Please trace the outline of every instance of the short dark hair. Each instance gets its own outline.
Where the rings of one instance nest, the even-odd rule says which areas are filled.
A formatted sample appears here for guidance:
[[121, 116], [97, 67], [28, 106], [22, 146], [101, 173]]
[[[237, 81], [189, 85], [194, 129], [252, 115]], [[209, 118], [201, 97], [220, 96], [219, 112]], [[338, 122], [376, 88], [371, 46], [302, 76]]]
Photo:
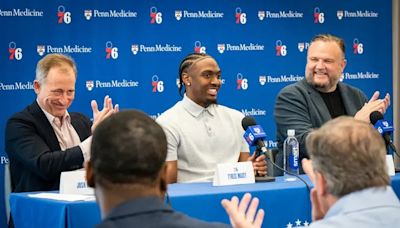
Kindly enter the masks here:
[[182, 77], [183, 73], [186, 73], [187, 71], [197, 60], [202, 59], [206, 57], [213, 58], [209, 55], [204, 53], [190, 53], [192, 54], [188, 54], [181, 62], [179, 66], [179, 87], [179, 91], [178, 91], [181, 96], [183, 96], [183, 89], [184, 85]]
[[114, 114], [98, 125], [94, 132], [91, 147], [91, 161], [95, 182], [107, 188], [113, 186], [113, 184], [137, 184], [135, 183], [150, 185], [154, 183], [158, 176], [165, 162], [167, 150], [167, 140], [162, 128], [152, 119], [146, 114], [140, 111], [132, 110], [126, 110]]
[[345, 55], [345, 50], [346, 52], [345, 44], [344, 40], [342, 38], [329, 34], [319, 34], [315, 36], [311, 39], [310, 46], [313, 42], [317, 41], [330, 42], [335, 42], [339, 47], [342, 52], [343, 56], [344, 59]]

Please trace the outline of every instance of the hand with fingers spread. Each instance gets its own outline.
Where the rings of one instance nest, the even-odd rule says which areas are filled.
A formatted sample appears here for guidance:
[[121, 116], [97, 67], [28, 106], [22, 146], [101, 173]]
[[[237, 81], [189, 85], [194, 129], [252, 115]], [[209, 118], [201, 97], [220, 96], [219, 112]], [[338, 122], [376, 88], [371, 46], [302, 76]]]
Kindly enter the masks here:
[[371, 98], [368, 103], [365, 103], [363, 107], [355, 114], [354, 118], [360, 120], [362, 120], [366, 122], [370, 122], [369, 117], [371, 112], [376, 111], [380, 111], [383, 115], [386, 111], [386, 110], [390, 105], [390, 95], [388, 94], [387, 93], [384, 99], [379, 99], [380, 92], [376, 91]]
[[265, 160], [265, 158], [266, 158], [264, 154], [257, 157], [256, 158], [256, 153], [252, 153], [254, 154], [248, 158], [248, 161], [251, 161], [253, 166], [254, 172], [259, 176], [263, 176], [267, 175], [267, 164]]
[[119, 110], [119, 105], [117, 104], [114, 106], [113, 107], [112, 100], [107, 94], [104, 99], [103, 108], [100, 112], [96, 101], [94, 100], [91, 101], [91, 105], [93, 113], [93, 119], [92, 132], [94, 131], [97, 125], [112, 114], [118, 112]]
[[264, 217], [264, 210], [262, 209], [257, 210], [259, 203], [258, 198], [252, 198], [251, 193], [245, 193], [240, 203], [238, 197], [234, 196], [230, 200], [224, 199], [220, 202], [229, 216], [230, 220], [232, 226], [236, 228], [252, 228], [261, 227]]

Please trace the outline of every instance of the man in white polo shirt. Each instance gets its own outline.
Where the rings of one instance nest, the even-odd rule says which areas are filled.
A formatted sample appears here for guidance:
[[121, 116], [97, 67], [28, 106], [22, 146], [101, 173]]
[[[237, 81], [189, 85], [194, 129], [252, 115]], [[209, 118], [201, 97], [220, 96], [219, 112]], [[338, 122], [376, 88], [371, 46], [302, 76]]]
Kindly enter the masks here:
[[264, 155], [257, 157], [249, 155], [249, 148], [243, 137], [244, 130], [242, 129], [241, 122], [244, 116], [241, 112], [221, 105], [217, 104], [217, 95], [221, 85], [221, 71], [216, 61], [210, 55], [199, 53], [193, 53], [185, 57], [179, 66], [180, 86], [179, 91], [182, 96], [182, 88], [186, 90], [182, 100], [177, 103], [158, 117], [157, 121], [163, 128], [167, 136], [168, 143], [167, 166], [169, 183], [180, 182], [188, 182], [211, 181], [217, 164], [222, 163], [232, 163], [240, 161], [252, 161], [255, 172], [262, 176], [267, 174], [266, 162]]

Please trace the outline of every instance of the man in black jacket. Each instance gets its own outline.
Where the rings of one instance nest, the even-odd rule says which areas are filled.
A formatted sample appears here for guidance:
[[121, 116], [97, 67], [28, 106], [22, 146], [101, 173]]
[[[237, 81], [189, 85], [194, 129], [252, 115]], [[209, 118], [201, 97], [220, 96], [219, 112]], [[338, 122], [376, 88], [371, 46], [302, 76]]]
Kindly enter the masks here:
[[60, 175], [62, 171], [67, 171], [82, 168], [84, 160], [88, 160], [90, 156], [91, 133], [100, 122], [114, 112], [118, 111], [118, 104], [114, 108], [110, 97], [105, 97], [103, 110], [99, 112], [96, 101], [92, 101], [93, 117], [93, 125], [87, 117], [79, 113], [70, 113], [66, 110], [74, 100], [77, 71], [75, 63], [71, 57], [60, 54], [49, 54], [38, 62], [36, 70], [36, 77], [34, 81], [34, 88], [37, 98], [34, 102], [22, 111], [15, 114], [8, 120], [5, 135], [5, 149], [10, 160], [11, 178], [11, 188], [13, 192], [41, 191], [55, 190], [59, 188]]

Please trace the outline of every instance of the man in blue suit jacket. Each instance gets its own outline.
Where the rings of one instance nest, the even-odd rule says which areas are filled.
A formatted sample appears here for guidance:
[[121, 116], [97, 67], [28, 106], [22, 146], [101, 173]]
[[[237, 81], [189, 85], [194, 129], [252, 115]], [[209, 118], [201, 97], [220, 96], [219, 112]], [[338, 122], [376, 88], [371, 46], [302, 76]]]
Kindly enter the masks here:
[[79, 113], [68, 113], [67, 109], [71, 104], [74, 98], [77, 72], [74, 60], [68, 56], [60, 54], [49, 54], [38, 62], [36, 70], [36, 78], [34, 82], [34, 89], [38, 99], [28, 106], [24, 110], [13, 115], [7, 122], [5, 137], [5, 148], [10, 161], [12, 191], [17, 192], [57, 190], [59, 186], [61, 172], [82, 168], [84, 160], [89, 160], [90, 154], [91, 132], [102, 120], [118, 110], [118, 105], [114, 109], [110, 98], [106, 96], [104, 102], [104, 109], [99, 112], [96, 101], [92, 101], [92, 106], [94, 117], [93, 125], [87, 117]]
[[376, 111], [385, 112], [390, 103], [390, 98], [388, 93], [384, 99], [379, 99], [379, 92], [375, 92], [369, 101], [362, 91], [354, 87], [340, 82], [340, 78], [346, 65], [344, 41], [340, 38], [327, 34], [322, 34], [314, 37], [309, 46], [307, 56], [307, 63], [305, 69], [305, 79], [301, 80], [282, 89], [276, 99], [274, 114], [277, 127], [277, 141], [280, 152], [277, 156], [277, 161], [282, 161], [283, 157], [282, 150], [284, 141], [287, 137], [287, 129], [294, 129], [300, 146], [300, 159], [309, 157], [305, 145], [305, 139], [310, 131], [314, 128], [318, 128], [331, 119], [344, 115], [352, 116], [356, 119], [369, 122], [369, 116], [371, 112]]

